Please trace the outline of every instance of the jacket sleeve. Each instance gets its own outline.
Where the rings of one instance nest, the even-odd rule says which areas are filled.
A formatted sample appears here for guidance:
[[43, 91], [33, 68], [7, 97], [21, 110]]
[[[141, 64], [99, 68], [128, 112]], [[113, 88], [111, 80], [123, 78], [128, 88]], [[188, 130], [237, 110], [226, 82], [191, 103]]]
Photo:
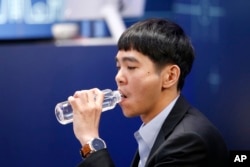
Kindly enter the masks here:
[[78, 167], [101, 167], [99, 166], [104, 167], [115, 167], [115, 166], [111, 158], [111, 157], [108, 152], [107, 149], [104, 149], [100, 150], [91, 154], [78, 165]]

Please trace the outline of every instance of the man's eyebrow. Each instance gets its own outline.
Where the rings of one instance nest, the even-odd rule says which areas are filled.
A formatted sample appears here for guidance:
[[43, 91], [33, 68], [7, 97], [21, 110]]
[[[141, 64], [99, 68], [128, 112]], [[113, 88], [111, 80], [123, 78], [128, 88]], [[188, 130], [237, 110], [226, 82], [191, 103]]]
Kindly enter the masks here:
[[[128, 57], [122, 57], [121, 61], [124, 62], [139, 62], [136, 58], [127, 56]], [[115, 57], [115, 61], [118, 62], [120, 61], [116, 58], [118, 57]]]

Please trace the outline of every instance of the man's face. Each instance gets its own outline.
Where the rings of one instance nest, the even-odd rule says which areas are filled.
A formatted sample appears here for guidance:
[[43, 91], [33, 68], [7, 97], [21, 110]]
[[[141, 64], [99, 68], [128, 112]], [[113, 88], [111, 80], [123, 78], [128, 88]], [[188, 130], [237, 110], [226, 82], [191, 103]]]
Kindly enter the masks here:
[[128, 51], [118, 51], [116, 58], [116, 64], [118, 71], [115, 79], [116, 79], [118, 90], [122, 93], [123, 97], [120, 105], [123, 111], [124, 115], [128, 117], [141, 116], [147, 120], [155, 114], [153, 113], [159, 112], [161, 94], [162, 86], [162, 77], [160, 72], [157, 72], [153, 63], [149, 58], [141, 53], [134, 50]]

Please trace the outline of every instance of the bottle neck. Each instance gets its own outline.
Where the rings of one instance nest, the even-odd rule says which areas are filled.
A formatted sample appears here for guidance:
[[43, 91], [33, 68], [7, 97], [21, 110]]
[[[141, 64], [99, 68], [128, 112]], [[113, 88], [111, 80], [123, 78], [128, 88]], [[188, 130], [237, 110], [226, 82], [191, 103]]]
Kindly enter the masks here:
[[118, 90], [114, 90], [116, 91], [113, 91], [113, 95], [116, 99], [116, 103], [119, 103], [121, 100], [121, 95], [119, 91]]

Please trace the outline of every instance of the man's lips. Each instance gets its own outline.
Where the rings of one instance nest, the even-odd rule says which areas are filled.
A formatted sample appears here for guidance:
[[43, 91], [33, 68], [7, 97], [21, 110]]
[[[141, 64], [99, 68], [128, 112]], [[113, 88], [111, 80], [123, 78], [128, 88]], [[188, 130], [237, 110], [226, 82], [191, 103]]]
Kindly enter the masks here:
[[123, 91], [119, 90], [120, 93], [122, 98], [125, 99], [123, 98], [127, 98], [127, 96]]
[[127, 96], [122, 94], [121, 95], [122, 98], [127, 98]]

